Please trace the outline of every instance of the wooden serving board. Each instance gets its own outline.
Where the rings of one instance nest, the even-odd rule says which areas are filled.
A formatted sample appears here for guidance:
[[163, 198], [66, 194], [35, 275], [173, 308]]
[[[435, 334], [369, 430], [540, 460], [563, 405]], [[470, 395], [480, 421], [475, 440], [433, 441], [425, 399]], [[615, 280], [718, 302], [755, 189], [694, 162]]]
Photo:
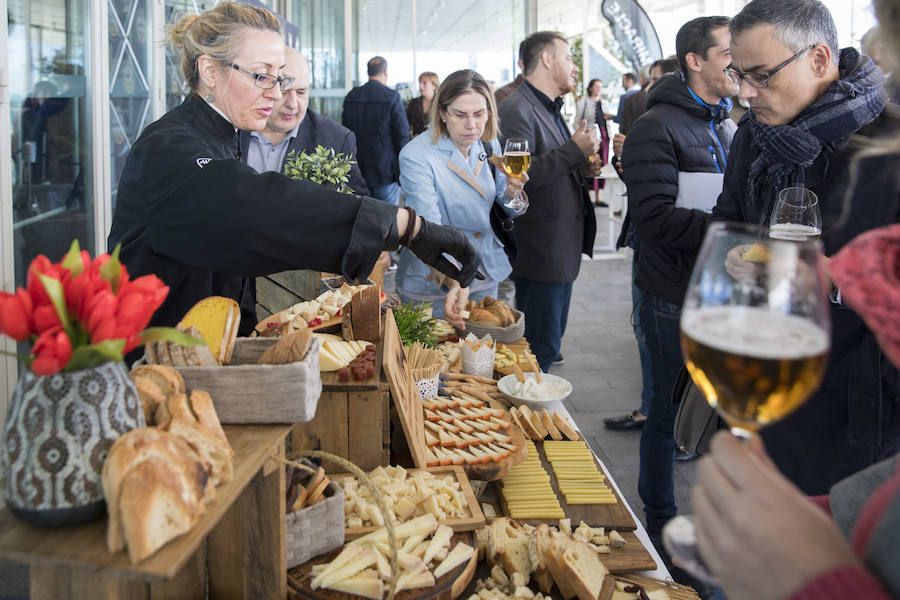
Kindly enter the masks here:
[[[632, 531], [637, 528], [634, 520], [614, 486], [609, 486], [617, 500], [616, 504], [586, 504], [570, 505], [566, 503], [565, 498], [559, 491], [558, 482], [544, 450], [544, 442], [535, 442], [543, 469], [549, 475], [552, 487], [567, 518], [571, 519], [574, 528], [582, 521], [593, 527], [601, 526], [622, 531]], [[550, 519], [517, 519], [535, 525], [542, 523], [546, 523], [552, 526], [558, 526], [558, 520]], [[501, 493], [500, 498], [501, 507], [504, 514], [510, 514]], [[609, 475], [603, 469], [595, 455], [594, 461], [598, 468], [609, 480]]]
[[[449, 573], [437, 579], [434, 586], [401, 591], [395, 596], [396, 600], [454, 600], [467, 588], [475, 572], [478, 562], [477, 551], [468, 562], [458, 566]], [[329, 553], [316, 558], [287, 572], [288, 586], [288, 599], [293, 600], [348, 600], [360, 598], [358, 596], [323, 588], [313, 590], [309, 587], [312, 566], [332, 561], [344, 547], [342, 547]], [[475, 541], [473, 532], [458, 532], [451, 538], [450, 547], [460, 542], [474, 547]]]
[[[647, 591], [652, 591], [663, 588], [671, 600], [700, 600], [699, 596], [693, 588], [689, 586], [676, 583], [672, 581], [666, 581], [654, 578], [642, 576], [637, 574], [624, 574], [626, 575], [609, 576], [605, 579], [613, 580], [613, 584], [617, 580], [629, 583], [634, 583], [640, 585]], [[604, 581], [604, 590], [608, 582]]]
[[[427, 471], [437, 476], [450, 474], [460, 485], [460, 490], [464, 497], [469, 512], [469, 516], [452, 519], [441, 520], [440, 524], [450, 527], [456, 532], [467, 531], [473, 531], [484, 525], [485, 517], [471, 487], [469, 480], [461, 466], [451, 465], [447, 466], [429, 467], [425, 469], [408, 469], [409, 474], [421, 471]], [[380, 527], [377, 526], [367, 526], [369, 527], [349, 528], [345, 529], [345, 540], [350, 541], [374, 531]], [[349, 477], [355, 477], [351, 474], [338, 474], [330, 477], [334, 480]]]
[[426, 445], [424, 431], [424, 411], [419, 398], [417, 389], [410, 372], [406, 355], [392, 311], [388, 310], [385, 315], [382, 341], [383, 347], [382, 363], [405, 438], [415, 466], [419, 468], [426, 468]]

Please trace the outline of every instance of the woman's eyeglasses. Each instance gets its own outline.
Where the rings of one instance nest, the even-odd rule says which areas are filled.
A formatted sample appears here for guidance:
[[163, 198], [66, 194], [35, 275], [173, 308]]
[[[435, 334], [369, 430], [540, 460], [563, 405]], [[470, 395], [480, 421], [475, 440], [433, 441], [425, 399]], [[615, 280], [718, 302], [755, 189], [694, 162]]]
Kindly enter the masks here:
[[288, 91], [296, 78], [280, 75], [274, 75], [262, 73], [257, 73], [246, 69], [232, 62], [224, 62], [222, 63], [250, 76], [254, 79], [254, 85], [259, 88], [266, 89], [271, 89], [278, 85], [281, 91]]
[[743, 81], [755, 88], [767, 88], [769, 84], [769, 79], [776, 73], [791, 63], [816, 46], [818, 44], [812, 44], [794, 55], [771, 70], [765, 73], [742, 73], [738, 71], [731, 66], [724, 68], [724, 73], [735, 83], [739, 84]]

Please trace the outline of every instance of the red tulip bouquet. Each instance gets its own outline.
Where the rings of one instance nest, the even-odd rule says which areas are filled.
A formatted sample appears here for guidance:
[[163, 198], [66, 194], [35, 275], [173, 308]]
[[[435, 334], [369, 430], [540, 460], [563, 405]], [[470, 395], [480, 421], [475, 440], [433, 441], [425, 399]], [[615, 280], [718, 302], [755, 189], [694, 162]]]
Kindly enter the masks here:
[[151, 317], [167, 296], [169, 289], [156, 275], [146, 275], [132, 280], [118, 258], [119, 246], [111, 254], [104, 254], [92, 260], [87, 251], [81, 250], [76, 239], [60, 263], [53, 263], [44, 255], [37, 256], [29, 266], [26, 288], [18, 288], [14, 294], [0, 291], [0, 332], [19, 342], [31, 340], [31, 353], [22, 359], [36, 375], [51, 375], [62, 370], [73, 371], [93, 367], [106, 362], [121, 361], [126, 353], [147, 342], [166, 340], [192, 346], [202, 341], [171, 328], [147, 328]]

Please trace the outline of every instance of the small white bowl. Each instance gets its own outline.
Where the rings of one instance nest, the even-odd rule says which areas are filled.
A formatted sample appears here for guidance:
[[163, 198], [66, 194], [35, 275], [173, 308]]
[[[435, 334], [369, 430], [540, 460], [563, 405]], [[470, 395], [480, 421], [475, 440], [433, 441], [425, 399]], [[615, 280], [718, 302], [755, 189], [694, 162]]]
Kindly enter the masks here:
[[[561, 377], [547, 373], [542, 373], [542, 378], [544, 382], [562, 383], [566, 385], [567, 390], [557, 397], [549, 399], [534, 399], [515, 395], [512, 391], [512, 384], [517, 381], [515, 374], [508, 375], [501, 378], [497, 384], [498, 389], [512, 402], [517, 406], [524, 404], [532, 408], [542, 409], [549, 405], [563, 400], [571, 394], [573, 389], [571, 383]], [[524, 377], [534, 380], [535, 378], [535, 373], [527, 372]]]

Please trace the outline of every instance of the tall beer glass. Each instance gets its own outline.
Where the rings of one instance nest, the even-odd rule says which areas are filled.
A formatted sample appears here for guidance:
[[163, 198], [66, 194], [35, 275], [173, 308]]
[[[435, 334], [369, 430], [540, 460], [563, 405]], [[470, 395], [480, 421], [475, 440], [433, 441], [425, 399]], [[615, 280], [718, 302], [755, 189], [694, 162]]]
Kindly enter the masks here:
[[[786, 240], [771, 237], [768, 228], [736, 223], [717, 223], [710, 226], [693, 269], [681, 315], [681, 343], [687, 367], [693, 380], [737, 436], [748, 437], [753, 432], [788, 415], [802, 404], [818, 385], [824, 373], [830, 342], [829, 302], [821, 243], [818, 239]], [[690, 572], [703, 579], [711, 580], [697, 552], [693, 534], [693, 522], [687, 517], [676, 517], [663, 528], [663, 540], [669, 552]]]

